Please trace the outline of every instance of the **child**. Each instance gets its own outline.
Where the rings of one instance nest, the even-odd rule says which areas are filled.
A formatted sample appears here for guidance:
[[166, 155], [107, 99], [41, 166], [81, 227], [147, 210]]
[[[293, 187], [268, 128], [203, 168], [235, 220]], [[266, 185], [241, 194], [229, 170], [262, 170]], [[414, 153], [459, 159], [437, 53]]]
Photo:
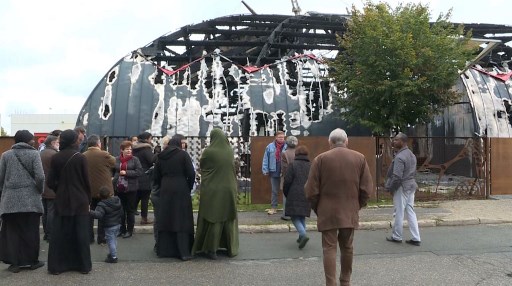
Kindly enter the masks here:
[[91, 210], [90, 213], [94, 218], [97, 218], [102, 225], [105, 231], [105, 238], [109, 249], [109, 253], [105, 261], [107, 263], [117, 263], [118, 260], [116, 247], [117, 243], [117, 236], [119, 232], [123, 211], [120, 199], [116, 196], [112, 195], [107, 187], [101, 187], [99, 191], [101, 200], [98, 204], [95, 210]]

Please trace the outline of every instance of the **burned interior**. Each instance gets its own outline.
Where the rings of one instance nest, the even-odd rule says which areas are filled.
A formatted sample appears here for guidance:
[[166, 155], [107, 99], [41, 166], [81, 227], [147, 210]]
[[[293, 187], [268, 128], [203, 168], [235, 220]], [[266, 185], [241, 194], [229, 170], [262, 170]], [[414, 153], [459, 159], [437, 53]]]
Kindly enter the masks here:
[[[335, 127], [347, 127], [332, 108], [332, 98], [340, 95], [329, 78], [329, 61], [335, 57], [340, 49], [336, 39], [344, 34], [347, 15], [318, 14], [310, 12], [304, 15], [238, 15], [222, 17], [183, 27], [174, 32], [162, 36], [119, 60], [106, 74], [92, 92], [80, 112], [78, 124], [86, 126], [89, 132], [107, 136], [131, 136], [146, 130], [157, 136], [179, 133], [189, 136], [206, 136], [213, 127], [221, 127], [228, 135], [244, 137], [273, 135], [276, 130], [284, 130], [287, 134], [304, 136], [325, 135]], [[477, 24], [465, 24], [465, 29], [471, 29], [474, 38], [497, 40], [503, 42], [474, 63], [482, 67], [503, 70], [509, 69], [512, 47], [502, 44], [512, 40], [512, 27], [503, 25]], [[348, 128], [352, 135], [370, 135], [370, 131], [360, 128]], [[493, 112], [508, 121], [505, 101], [502, 102], [504, 114]], [[510, 93], [505, 98], [511, 100]]]

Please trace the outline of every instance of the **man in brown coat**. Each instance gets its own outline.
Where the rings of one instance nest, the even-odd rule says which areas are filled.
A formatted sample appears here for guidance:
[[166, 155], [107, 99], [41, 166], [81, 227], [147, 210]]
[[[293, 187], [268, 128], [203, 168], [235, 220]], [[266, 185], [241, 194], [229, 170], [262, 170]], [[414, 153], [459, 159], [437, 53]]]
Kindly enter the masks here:
[[341, 285], [350, 285], [350, 278], [352, 271], [354, 229], [358, 227], [359, 219], [358, 211], [366, 205], [373, 187], [373, 181], [364, 155], [347, 148], [348, 141], [346, 132], [341, 129], [334, 129], [329, 136], [330, 150], [319, 155], [313, 161], [305, 188], [306, 196], [317, 216], [317, 225], [318, 231], [322, 232], [323, 261], [326, 280], [326, 285], [336, 285], [336, 250], [338, 242], [341, 252], [341, 272], [340, 279]]
[[[88, 137], [87, 142], [88, 150], [82, 154], [85, 156], [88, 163], [88, 170], [91, 189], [91, 195], [92, 199], [91, 204], [91, 209], [95, 209], [98, 203], [101, 201], [99, 192], [100, 188], [104, 186], [108, 188], [112, 195], [114, 193], [112, 181], [113, 171], [115, 167], [115, 158], [106, 151], [101, 150], [101, 141], [98, 135], [92, 135]], [[98, 224], [97, 239], [98, 244], [102, 244], [106, 243], [104, 231], [102, 227]], [[93, 228], [95, 219], [91, 218], [90, 232], [91, 238], [91, 242], [94, 242], [94, 233]]]
[[[54, 215], [54, 200], [56, 196], [54, 191], [48, 187], [46, 183], [44, 185], [44, 190], [42, 195], [42, 199], [44, 210], [42, 217], [42, 221], [44, 234], [43, 239], [49, 241], [51, 233], [51, 228]], [[45, 176], [47, 179], [51, 166], [51, 160], [53, 156], [58, 152], [59, 146], [58, 136], [48, 135], [44, 143], [45, 147], [40, 154], [41, 159]]]

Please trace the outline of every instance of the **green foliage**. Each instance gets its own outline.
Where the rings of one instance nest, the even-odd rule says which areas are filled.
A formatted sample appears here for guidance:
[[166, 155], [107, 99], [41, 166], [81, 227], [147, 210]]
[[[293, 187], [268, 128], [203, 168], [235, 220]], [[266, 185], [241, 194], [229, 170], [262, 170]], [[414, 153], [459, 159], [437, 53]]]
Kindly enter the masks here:
[[393, 10], [388, 4], [367, 2], [362, 12], [352, 7], [352, 17], [347, 24], [347, 30], [340, 42], [340, 46], [344, 51], [340, 53], [331, 65], [334, 69], [333, 76], [338, 89], [343, 95], [336, 99], [335, 105], [340, 108], [341, 116], [351, 124], [358, 124], [369, 128], [376, 134], [382, 134], [391, 130], [401, 130], [408, 126], [430, 121], [432, 117], [457, 99], [458, 94], [451, 90], [459, 76], [458, 72], [463, 69], [472, 52], [467, 44], [472, 34], [464, 34], [462, 26], [454, 27], [449, 21], [451, 10], [445, 16], [441, 14], [432, 25], [429, 21], [430, 13], [428, 7], [420, 4], [410, 4], [400, 5]]
[[0, 136], [7, 136], [7, 134], [2, 126], [1, 128], [0, 126]]

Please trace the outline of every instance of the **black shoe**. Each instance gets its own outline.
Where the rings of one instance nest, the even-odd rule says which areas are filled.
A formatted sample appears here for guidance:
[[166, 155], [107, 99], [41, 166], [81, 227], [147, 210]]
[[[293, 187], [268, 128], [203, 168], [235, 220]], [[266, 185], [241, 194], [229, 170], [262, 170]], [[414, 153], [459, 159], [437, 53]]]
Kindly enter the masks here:
[[215, 253], [217, 252], [208, 252], [207, 255], [207, 257], [211, 259], [212, 260], [217, 260], [218, 258], [217, 254]]
[[122, 237], [123, 238], [131, 238], [132, 236], [132, 232], [129, 231], [125, 233]]
[[140, 213], [141, 212], [137, 211], [135, 213], [136, 216], [140, 215]]
[[281, 216], [281, 220], [288, 221], [290, 221], [292, 219], [288, 216]]
[[406, 239], [406, 243], [416, 246], [420, 246], [421, 245], [421, 241], [407, 240]]
[[9, 271], [13, 273], [19, 273], [20, 271], [20, 267], [16, 265], [11, 265], [6, 269]]
[[125, 232], [118, 232], [120, 233], [116, 236], [119, 237], [125, 237], [123, 236], [127, 233]]
[[397, 243], [402, 243], [402, 240], [398, 240], [393, 238], [394, 237], [386, 237], [386, 241]]
[[299, 249], [303, 249], [309, 240], [309, 237], [305, 236], [301, 237], [301, 238], [299, 242]]
[[181, 257], [181, 260], [184, 261], [188, 261], [194, 258], [192, 257], [194, 256], [185, 256]]
[[33, 264], [30, 265], [29, 269], [31, 270], [35, 270], [39, 268], [44, 266], [45, 264], [44, 262], [38, 261], [37, 263]]
[[97, 244], [102, 245], [102, 244], [105, 245], [106, 244], [106, 240], [104, 239], [98, 239], [97, 242]]
[[109, 254], [108, 254], [106, 259], [105, 260], [106, 263], [116, 263], [118, 262], [118, 258], [117, 257], [113, 257]]

